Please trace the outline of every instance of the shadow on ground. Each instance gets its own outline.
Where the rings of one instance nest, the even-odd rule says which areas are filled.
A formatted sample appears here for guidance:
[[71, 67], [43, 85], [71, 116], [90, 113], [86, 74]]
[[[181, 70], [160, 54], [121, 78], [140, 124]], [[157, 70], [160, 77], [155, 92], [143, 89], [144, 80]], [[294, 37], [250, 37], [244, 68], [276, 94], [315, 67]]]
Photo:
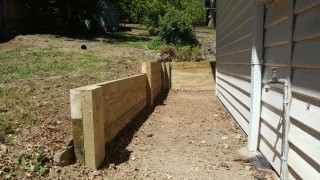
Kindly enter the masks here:
[[101, 41], [108, 43], [113, 43], [132, 42], [138, 42], [151, 40], [149, 36], [141, 35], [136, 35], [126, 34], [121, 32], [117, 32], [115, 33], [109, 33], [98, 35], [91, 35], [87, 34], [77, 35], [53, 35], [57, 38], [60, 38], [67, 39], [67, 41], [78, 41], [78, 40], [95, 42], [103, 40]]
[[[89, 41], [94, 42], [101, 41], [101, 40], [107, 43], [114, 43], [133, 42], [149, 41], [151, 36], [147, 35], [139, 35], [129, 34], [126, 32], [130, 32], [134, 29], [130, 27], [120, 27], [118, 31], [114, 32], [96, 33], [82, 33], [66, 34], [62, 34], [50, 32], [29, 32], [31, 33], [25, 32], [14, 32], [5, 37], [0, 37], [0, 43], [4, 43], [8, 42], [16, 37], [20, 35], [25, 35], [44, 34], [48, 34], [52, 35], [57, 38], [65, 39], [68, 41]], [[140, 30], [143, 28], [135, 27], [133, 28], [136, 29]]]
[[165, 106], [164, 102], [168, 96], [168, 92], [162, 94], [160, 94], [158, 99], [157, 99], [155, 104], [151, 107], [146, 109], [143, 111], [135, 118], [122, 130], [120, 132], [110, 143], [106, 144], [106, 156], [105, 161], [101, 168], [102, 169], [109, 167], [111, 165], [118, 165], [127, 162], [130, 158], [132, 151], [127, 150], [127, 147], [131, 142], [134, 137], [135, 134], [146, 121], [149, 117], [154, 111], [157, 106]]

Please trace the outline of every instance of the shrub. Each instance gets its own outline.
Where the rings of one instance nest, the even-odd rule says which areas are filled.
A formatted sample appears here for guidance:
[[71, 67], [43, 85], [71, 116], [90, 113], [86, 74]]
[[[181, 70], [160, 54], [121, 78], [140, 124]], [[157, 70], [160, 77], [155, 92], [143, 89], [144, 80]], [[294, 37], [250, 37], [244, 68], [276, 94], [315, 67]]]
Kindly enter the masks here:
[[155, 37], [149, 42], [148, 47], [149, 48], [154, 50], [158, 50], [163, 46], [165, 45], [165, 42], [161, 37], [157, 36]]
[[201, 55], [201, 48], [198, 46], [193, 47], [188, 45], [189, 46], [186, 46], [178, 47], [176, 53], [176, 60], [179, 61], [194, 61], [199, 59]]
[[167, 13], [162, 17], [160, 18], [159, 25], [157, 29], [157, 34], [168, 44], [173, 44], [177, 46], [182, 45], [191, 45], [196, 44], [198, 43], [194, 33], [193, 32], [192, 20], [191, 20], [189, 15], [186, 13], [182, 11], [178, 10], [174, 8], [169, 8]]

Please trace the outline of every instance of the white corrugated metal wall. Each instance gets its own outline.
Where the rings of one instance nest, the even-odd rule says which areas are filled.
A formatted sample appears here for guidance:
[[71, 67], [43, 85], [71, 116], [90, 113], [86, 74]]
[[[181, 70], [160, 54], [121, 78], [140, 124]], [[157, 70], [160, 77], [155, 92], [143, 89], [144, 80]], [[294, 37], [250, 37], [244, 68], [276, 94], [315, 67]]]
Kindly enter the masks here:
[[[263, 67], [264, 71], [263, 76], [263, 83], [265, 83], [271, 79], [272, 67], [278, 68], [276, 72], [279, 78], [290, 79], [290, 70], [292, 43], [291, 44], [292, 32], [292, 5], [289, 0], [280, 0], [274, 2], [274, 4], [265, 6], [264, 37], [264, 62]], [[260, 128], [259, 149], [261, 152], [268, 160], [277, 172], [280, 174], [282, 133], [283, 107], [283, 93], [282, 86], [273, 85], [267, 93], [264, 89], [262, 92], [261, 124]]]
[[297, 179], [301, 178], [306, 179], [320, 179], [320, 0], [296, 0], [294, 10], [294, 26], [293, 39], [294, 45], [292, 59], [292, 77], [291, 81], [292, 85], [292, 95], [293, 97], [291, 105], [291, 124], [289, 138], [290, 143], [289, 160], [290, 174]]
[[[278, 77], [291, 81], [292, 99], [290, 105], [290, 115], [291, 121], [289, 137], [289, 179], [320, 179], [320, 63], [320, 0], [275, 0], [272, 5], [265, 5], [264, 34], [264, 49], [263, 82], [266, 83], [271, 77], [272, 68], [276, 66]], [[246, 133], [249, 128], [248, 124], [250, 116], [250, 71], [251, 49], [252, 43], [250, 39], [253, 31], [252, 18], [252, 9], [255, 5], [253, 0], [243, 0], [239, 1], [227, 0], [221, 0], [217, 2], [218, 16], [217, 41], [217, 95]], [[281, 86], [272, 85], [269, 93], [262, 89], [261, 123], [259, 141], [259, 149], [279, 174], [280, 167], [282, 127], [283, 91]]]
[[250, 114], [250, 91], [251, 55], [252, 29], [253, 1], [245, 0], [235, 0], [221, 1], [217, 1], [217, 7], [219, 11], [217, 15], [217, 22], [219, 25], [217, 31], [217, 58], [219, 59], [217, 62], [217, 95], [237, 121], [241, 126], [244, 132], [248, 133]]

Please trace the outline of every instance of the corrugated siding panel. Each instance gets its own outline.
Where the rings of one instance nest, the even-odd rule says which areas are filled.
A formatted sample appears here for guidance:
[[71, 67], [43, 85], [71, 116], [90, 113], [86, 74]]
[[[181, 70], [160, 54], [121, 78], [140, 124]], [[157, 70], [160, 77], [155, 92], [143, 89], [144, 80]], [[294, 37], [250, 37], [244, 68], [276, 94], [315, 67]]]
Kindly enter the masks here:
[[[270, 6], [266, 7], [265, 22], [264, 29], [265, 27], [264, 44], [264, 61], [265, 59], [264, 67], [263, 82], [266, 83], [271, 78], [272, 74], [271, 67], [277, 67], [277, 74], [279, 78], [287, 78], [291, 75], [288, 66], [290, 64], [291, 50], [291, 23], [289, 16], [291, 11], [290, 0], [280, 0], [275, 2]], [[264, 91], [262, 93], [262, 102], [261, 121], [260, 140], [259, 149], [264, 156], [268, 159], [270, 163], [277, 172], [280, 173], [282, 133], [283, 113], [283, 96], [282, 87], [272, 85], [272, 88], [268, 92]]]
[[283, 107], [282, 94], [274, 89], [272, 89], [268, 92], [263, 92], [262, 95], [261, 123], [260, 130], [260, 138], [259, 149], [263, 155], [267, 158], [270, 163], [279, 174], [280, 168], [281, 147], [282, 139], [281, 141], [282, 133], [282, 124], [283, 120], [282, 116], [283, 112], [282, 111]]
[[294, 48], [292, 60], [292, 86], [293, 96], [290, 113], [291, 119], [291, 124], [289, 137], [290, 145], [289, 157], [288, 161], [290, 168], [290, 173], [293, 179], [320, 179], [320, 106], [320, 86], [319, 82], [320, 78], [320, 0], [305, 0], [303, 1], [296, 1], [295, 8], [295, 13], [296, 19], [293, 39], [294, 41]]
[[[226, 83], [222, 78], [224, 77], [228, 78], [228, 75], [223, 74], [219, 73], [219, 76], [217, 79], [217, 92], [218, 96], [221, 101], [229, 111], [234, 118], [236, 119], [237, 123], [241, 126], [245, 133], [248, 133], [249, 120], [250, 114], [248, 106], [250, 105], [250, 100], [248, 105], [243, 103], [248, 103], [248, 98], [249, 97], [244, 94], [237, 88], [231, 86]], [[241, 97], [247, 100], [246, 102], [241, 99]], [[236, 93], [237, 94], [232, 94], [232, 93]]]
[[245, 132], [248, 133], [250, 114], [250, 82], [251, 68], [250, 64], [251, 60], [252, 38], [252, 33], [253, 23], [252, 19], [253, 13], [253, 1], [249, 0], [230, 0], [226, 1], [217, 1], [217, 6], [218, 10], [217, 15], [217, 80], [217, 95], [228, 110]]
[[[290, 145], [288, 162], [289, 166], [290, 179], [320, 179], [320, 82], [320, 0], [277, 0], [271, 5], [266, 6], [265, 20], [263, 82], [266, 83], [271, 77], [271, 67], [278, 67], [277, 73], [279, 78], [290, 79], [292, 87], [292, 98], [290, 110], [291, 124], [289, 137]], [[233, 0], [227, 1], [220, 0], [218, 5], [217, 62], [217, 95], [244, 130], [247, 131], [250, 114], [250, 69], [252, 30], [250, 32], [250, 25], [252, 28], [252, 17], [253, 1], [245, 0], [237, 1]], [[259, 143], [259, 149], [279, 174], [281, 159], [280, 161], [282, 134], [283, 112], [283, 97], [282, 86], [273, 85], [269, 92], [262, 91], [262, 99], [261, 124]], [[296, 3], [293, 10], [292, 2]]]

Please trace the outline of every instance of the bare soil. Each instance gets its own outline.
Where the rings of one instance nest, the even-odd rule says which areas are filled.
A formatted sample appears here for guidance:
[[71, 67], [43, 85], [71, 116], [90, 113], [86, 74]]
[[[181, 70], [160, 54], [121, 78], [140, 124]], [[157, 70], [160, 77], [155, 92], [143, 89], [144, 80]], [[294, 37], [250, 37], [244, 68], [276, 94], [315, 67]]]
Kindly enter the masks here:
[[[237, 154], [237, 150], [244, 146], [246, 140], [238, 128], [225, 110], [216, 99], [213, 92], [185, 92], [171, 91], [166, 99], [159, 102], [155, 108], [144, 112], [125, 128], [111, 143], [107, 145], [107, 154], [105, 164], [99, 171], [91, 171], [84, 167], [78, 164], [63, 168], [59, 167], [53, 167], [48, 177], [50, 179], [207, 179], [228, 180], [233, 179], [242, 180], [255, 179], [257, 173], [255, 169], [251, 166], [249, 161], [244, 159]], [[268, 174], [264, 173], [259, 179], [272, 179]]]

